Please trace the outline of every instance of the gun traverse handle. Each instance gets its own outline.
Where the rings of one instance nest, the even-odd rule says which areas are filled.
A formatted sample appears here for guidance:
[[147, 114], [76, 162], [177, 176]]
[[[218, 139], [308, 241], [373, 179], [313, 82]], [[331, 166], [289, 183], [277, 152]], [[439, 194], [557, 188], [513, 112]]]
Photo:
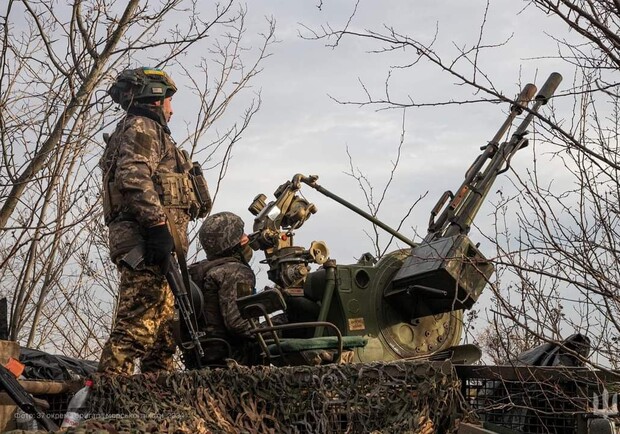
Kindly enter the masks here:
[[561, 74], [554, 72], [549, 77], [545, 83], [536, 97], [536, 101], [540, 101], [544, 106], [548, 101], [554, 93], [557, 88], [561, 82], [563, 78]]

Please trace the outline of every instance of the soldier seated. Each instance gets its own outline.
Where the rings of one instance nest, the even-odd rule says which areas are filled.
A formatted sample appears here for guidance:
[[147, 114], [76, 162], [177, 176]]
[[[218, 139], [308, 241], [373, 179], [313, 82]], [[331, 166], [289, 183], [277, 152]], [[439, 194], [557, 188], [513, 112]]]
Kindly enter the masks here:
[[[237, 298], [255, 293], [255, 275], [248, 263], [252, 255], [252, 250], [248, 245], [248, 237], [244, 232], [244, 223], [240, 217], [230, 212], [221, 212], [210, 216], [204, 220], [199, 232], [200, 242], [208, 258], [193, 264], [189, 268], [191, 279], [201, 288], [204, 301], [200, 327], [206, 334], [207, 340], [203, 346], [204, 356], [201, 365], [223, 365], [227, 356], [242, 364], [254, 364], [253, 337], [249, 332], [252, 327], [248, 320], [243, 319], [237, 305]], [[208, 340], [212, 338], [222, 339], [229, 343], [232, 354], [228, 354], [227, 346]], [[188, 369], [195, 368], [191, 355], [185, 354], [184, 361]]]

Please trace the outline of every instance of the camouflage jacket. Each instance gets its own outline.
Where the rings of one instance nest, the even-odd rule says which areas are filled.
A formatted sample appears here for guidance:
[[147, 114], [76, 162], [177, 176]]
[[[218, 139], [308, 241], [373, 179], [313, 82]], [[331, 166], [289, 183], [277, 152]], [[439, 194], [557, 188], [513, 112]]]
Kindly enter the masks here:
[[252, 328], [248, 320], [243, 319], [237, 305], [237, 298], [243, 296], [251, 294], [255, 286], [255, 274], [249, 266], [232, 257], [212, 260], [204, 260], [191, 265], [189, 269], [192, 278], [202, 289], [204, 298], [203, 319], [206, 324], [207, 337], [214, 337], [226, 339], [233, 345], [240, 342], [244, 338], [250, 338], [249, 330]]
[[[122, 204], [119, 212], [115, 212], [109, 224], [109, 244], [112, 260], [116, 261], [135, 246], [143, 242], [145, 229], [166, 220], [166, 217], [153, 181], [154, 172], [165, 173], [183, 173], [179, 159], [186, 159], [176, 146], [170, 135], [167, 127], [156, 121], [155, 117], [132, 114], [127, 114], [107, 140], [107, 145], [99, 164], [104, 176], [104, 185], [108, 181], [122, 196]], [[169, 209], [171, 216], [175, 221], [184, 252], [188, 249], [187, 228], [190, 217], [184, 209]]]

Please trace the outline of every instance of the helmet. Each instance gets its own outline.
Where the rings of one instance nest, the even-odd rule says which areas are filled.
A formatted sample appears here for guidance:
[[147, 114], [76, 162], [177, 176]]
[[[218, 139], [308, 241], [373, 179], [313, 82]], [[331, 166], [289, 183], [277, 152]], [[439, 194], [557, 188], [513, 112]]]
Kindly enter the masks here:
[[169, 75], [162, 70], [154, 68], [143, 67], [134, 69], [127, 69], [120, 73], [115, 81], [108, 90], [108, 93], [114, 101], [126, 109], [134, 102], [139, 102], [146, 99], [163, 99], [171, 96], [177, 91], [177, 87]]
[[213, 258], [238, 245], [244, 232], [244, 223], [242, 219], [234, 213], [228, 212], [220, 212], [207, 217], [204, 221], [199, 231], [199, 239], [202, 246], [206, 253], [208, 258]]

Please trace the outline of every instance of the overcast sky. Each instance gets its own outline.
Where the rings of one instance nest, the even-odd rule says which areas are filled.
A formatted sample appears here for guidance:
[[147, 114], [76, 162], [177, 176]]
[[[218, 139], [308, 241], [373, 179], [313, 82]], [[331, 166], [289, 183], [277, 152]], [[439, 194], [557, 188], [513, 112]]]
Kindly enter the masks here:
[[[416, 58], [414, 52], [404, 51], [382, 56], [368, 52], [381, 46], [371, 41], [345, 37], [336, 48], [325, 47], [325, 42], [302, 39], [299, 34], [308, 34], [304, 27], [316, 29], [327, 23], [338, 29], [346, 22], [356, 3], [351, 1], [324, 1], [319, 11], [318, 1], [253, 0], [247, 4], [248, 36], [265, 28], [265, 15], [276, 19], [276, 36], [280, 42], [272, 47], [272, 55], [264, 64], [264, 70], [253, 85], [262, 92], [262, 108], [241, 140], [235, 147], [230, 168], [213, 212], [228, 210], [238, 213], [246, 220], [246, 230], [251, 231], [253, 217], [246, 209], [256, 194], [265, 193], [271, 201], [276, 187], [297, 173], [319, 175], [319, 184], [363, 208], [365, 200], [355, 180], [345, 174], [349, 169], [348, 148], [356, 164], [379, 190], [386, 182], [401, 134], [402, 110], [377, 111], [374, 107], [340, 106], [329, 97], [358, 101], [364, 99], [360, 79], [374, 95], [381, 96], [390, 66], [406, 64]], [[505, 118], [508, 105], [480, 104], [411, 109], [405, 113], [405, 137], [401, 159], [395, 178], [379, 214], [387, 224], [395, 226], [414, 200], [428, 191], [427, 197], [417, 207], [401, 231], [405, 236], [425, 235], [430, 210], [444, 190], [458, 188], [465, 172], [484, 144], [491, 139]], [[523, 9], [525, 2], [514, 0], [492, 0], [488, 10], [482, 43], [491, 45], [506, 42], [504, 46], [482, 52], [478, 60], [497, 88], [509, 97], [518, 94], [520, 84], [534, 82], [540, 87], [550, 73], [557, 70], [566, 77], [571, 74], [563, 63], [548, 57], [557, 55], [556, 44], [549, 35], [564, 37], [564, 25], [533, 8]], [[478, 40], [486, 6], [486, 1], [380, 1], [361, 0], [349, 28], [353, 30], [381, 30], [384, 24], [423, 42], [431, 41], [437, 31], [436, 51], [447, 61], [455, 56], [457, 47], [471, 47]], [[338, 263], [350, 263], [373, 246], [363, 232], [371, 227], [365, 220], [308, 187], [302, 190], [308, 199], [317, 205], [319, 211], [297, 233], [297, 243], [306, 247], [315, 239], [325, 240]], [[404, 100], [409, 96], [418, 101], [428, 102], [473, 98], [472, 90], [459, 84], [454, 78], [425, 61], [413, 68], [395, 71], [391, 80], [391, 95], [396, 100]], [[185, 113], [177, 95], [172, 130], [191, 118], [191, 113]], [[532, 154], [526, 149], [515, 158], [513, 166], [518, 171], [531, 164]], [[487, 208], [483, 208], [476, 223], [490, 225]], [[492, 247], [482, 245], [482, 250], [492, 253]]]

